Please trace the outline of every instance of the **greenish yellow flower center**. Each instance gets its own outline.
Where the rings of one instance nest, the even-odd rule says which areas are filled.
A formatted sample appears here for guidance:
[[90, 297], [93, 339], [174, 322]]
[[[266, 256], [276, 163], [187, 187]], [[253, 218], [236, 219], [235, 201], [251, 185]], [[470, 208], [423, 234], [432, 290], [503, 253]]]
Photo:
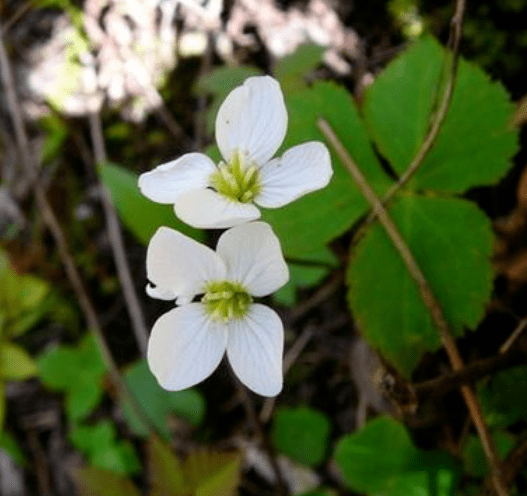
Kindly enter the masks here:
[[219, 193], [229, 198], [239, 202], [246, 203], [252, 201], [256, 195], [260, 192], [261, 188], [260, 180], [258, 170], [256, 166], [252, 164], [246, 164], [244, 156], [240, 150], [236, 150], [228, 163], [220, 162], [217, 171], [213, 173], [210, 179], [212, 187]]
[[226, 322], [232, 319], [239, 319], [245, 316], [249, 307], [252, 302], [252, 298], [241, 284], [236, 282], [222, 281], [214, 281], [208, 283], [205, 289], [205, 293], [201, 301], [205, 304], [207, 312], [213, 319]]

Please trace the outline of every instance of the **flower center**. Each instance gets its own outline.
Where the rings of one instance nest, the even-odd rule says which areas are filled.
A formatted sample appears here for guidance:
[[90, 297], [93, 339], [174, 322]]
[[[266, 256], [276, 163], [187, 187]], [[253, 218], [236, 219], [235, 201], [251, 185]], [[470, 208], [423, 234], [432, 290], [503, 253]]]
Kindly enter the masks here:
[[256, 195], [260, 192], [261, 188], [258, 170], [255, 165], [245, 164], [244, 156], [240, 150], [236, 150], [228, 163], [221, 162], [218, 166], [218, 170], [211, 175], [210, 180], [211, 184], [217, 192], [233, 200], [244, 203], [252, 201]]
[[225, 323], [231, 319], [239, 319], [245, 316], [249, 307], [252, 302], [252, 298], [241, 284], [236, 282], [222, 281], [214, 281], [207, 283], [201, 302], [205, 304], [207, 311], [213, 319], [225, 322]]

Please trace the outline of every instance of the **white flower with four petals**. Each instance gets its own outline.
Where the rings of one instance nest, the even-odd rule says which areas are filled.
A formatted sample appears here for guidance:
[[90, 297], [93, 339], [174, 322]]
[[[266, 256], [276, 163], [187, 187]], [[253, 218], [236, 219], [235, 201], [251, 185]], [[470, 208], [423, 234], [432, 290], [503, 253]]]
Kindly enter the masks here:
[[260, 218], [260, 211], [254, 204], [267, 208], [281, 207], [308, 193], [322, 188], [328, 184], [333, 172], [331, 166], [329, 153], [324, 143], [312, 141], [291, 148], [280, 157], [271, 159], [285, 138], [288, 118], [283, 96], [279, 84], [271, 76], [258, 76], [249, 78], [229, 94], [218, 111], [215, 131], [217, 144], [225, 161], [217, 165], [206, 155], [199, 153], [189, 153], [139, 176], [139, 187], [145, 196], [158, 203], [173, 204], [176, 215], [184, 222], [196, 228], [227, 228]]
[[[149, 243], [147, 254], [147, 277], [152, 284], [146, 288], [150, 296], [162, 299], [175, 299], [179, 306], [162, 315], [155, 323], [149, 340], [147, 356], [149, 367], [161, 386], [168, 390], [180, 390], [193, 386], [208, 377], [218, 366], [225, 352], [234, 372], [247, 387], [262, 396], [275, 396], [282, 390], [282, 378], [283, 328], [281, 320], [275, 311], [264, 305], [253, 302], [253, 298], [268, 295], [288, 282], [289, 272], [283, 257], [279, 241], [268, 224], [261, 222], [253, 222], [234, 227], [221, 235], [215, 251], [172, 229], [160, 227]], [[202, 295], [198, 301], [192, 302], [197, 295]]]

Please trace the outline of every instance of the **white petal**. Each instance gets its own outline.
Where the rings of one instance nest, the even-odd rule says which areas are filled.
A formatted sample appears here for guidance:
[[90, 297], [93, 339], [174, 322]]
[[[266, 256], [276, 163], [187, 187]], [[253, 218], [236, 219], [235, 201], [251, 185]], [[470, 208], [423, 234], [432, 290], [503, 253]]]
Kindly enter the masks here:
[[217, 368], [225, 352], [227, 336], [227, 330], [226, 325], [212, 321], [206, 313], [204, 305], [200, 303], [193, 303], [173, 309], [161, 316], [155, 323], [148, 343], [147, 358], [150, 369], [163, 388], [172, 391], [181, 390], [192, 386], [204, 380]]
[[279, 84], [271, 76], [259, 76], [248, 78], [243, 84], [232, 91], [227, 97], [221, 106], [216, 119], [216, 141], [221, 152], [226, 161], [230, 160], [232, 154], [236, 149], [240, 150], [259, 165], [266, 163], [274, 154], [284, 139], [287, 127], [287, 113], [282, 93]]
[[260, 304], [252, 304], [245, 318], [238, 320], [231, 320], [228, 324], [229, 329], [227, 347], [227, 355], [230, 363], [236, 375], [250, 389], [263, 396], [275, 396], [281, 391], [283, 382], [282, 360], [284, 336], [282, 322], [278, 315], [268, 307]]
[[308, 193], [325, 187], [329, 182], [333, 173], [330, 160], [330, 155], [325, 145], [320, 142], [308, 142], [292, 148], [285, 152], [283, 156], [271, 161], [260, 168], [260, 177], [262, 184], [262, 189], [255, 199], [255, 203], [266, 208], [275, 208], [283, 206]]
[[251, 295], [259, 297], [267, 295], [275, 291], [285, 284], [289, 278], [289, 271], [283, 256], [279, 240], [269, 225], [263, 222], [253, 222], [234, 227], [222, 234], [218, 242], [216, 251], [225, 263], [227, 270], [226, 279], [240, 282]]
[[154, 286], [150, 282], [146, 286], [146, 293], [152, 298], [170, 301], [168, 300], [176, 300], [177, 296], [174, 292], [168, 289], [164, 289], [160, 287]]
[[209, 177], [217, 170], [214, 163], [210, 158], [203, 154], [197, 153], [189, 153], [175, 160], [164, 164], [157, 167], [151, 171], [140, 175], [138, 183], [142, 194], [153, 201], [160, 203], [170, 204], [174, 203], [178, 196], [183, 192], [196, 189], [204, 188], [209, 185]]
[[210, 280], [224, 279], [226, 271], [224, 263], [221, 259], [213, 250], [182, 234], [175, 230], [165, 227], [160, 227], [150, 241], [147, 251], [147, 277], [156, 287], [148, 292], [151, 296], [163, 299], [165, 295], [184, 296], [194, 295], [203, 292], [203, 284]]
[[243, 203], [230, 200], [210, 189], [203, 189], [201, 190], [190, 191], [179, 196], [174, 206], [176, 216], [186, 223], [196, 228], [226, 228], [260, 218], [260, 212], [258, 208], [252, 204], [248, 203]]

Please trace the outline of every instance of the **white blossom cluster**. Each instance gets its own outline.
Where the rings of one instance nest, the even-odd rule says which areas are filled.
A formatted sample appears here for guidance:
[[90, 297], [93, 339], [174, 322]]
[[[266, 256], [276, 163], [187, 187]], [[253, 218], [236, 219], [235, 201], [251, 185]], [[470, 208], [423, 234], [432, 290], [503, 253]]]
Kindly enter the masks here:
[[169, 390], [180, 390], [197, 384], [213, 372], [226, 352], [233, 371], [248, 388], [263, 396], [276, 396], [282, 389], [283, 324], [275, 311], [264, 305], [254, 302], [254, 298], [269, 295], [284, 285], [290, 277], [277, 236], [269, 225], [260, 221], [260, 207], [277, 208], [328, 184], [332, 175], [329, 151], [322, 142], [307, 142], [289, 149], [280, 157], [272, 158], [283, 141], [287, 127], [287, 112], [279, 84], [270, 76], [251, 77], [230, 93], [220, 108], [216, 120], [216, 140], [224, 161], [217, 164], [201, 153], [190, 153], [139, 176], [139, 186], [143, 194], [155, 202], [173, 204], [176, 215], [190, 226], [201, 228], [229, 228], [220, 237], [215, 251], [170, 228], [161, 227], [150, 241], [147, 252], [147, 293], [152, 297], [176, 302], [177, 307], [162, 315], [155, 323], [149, 341], [147, 357], [150, 369], [162, 387]]

